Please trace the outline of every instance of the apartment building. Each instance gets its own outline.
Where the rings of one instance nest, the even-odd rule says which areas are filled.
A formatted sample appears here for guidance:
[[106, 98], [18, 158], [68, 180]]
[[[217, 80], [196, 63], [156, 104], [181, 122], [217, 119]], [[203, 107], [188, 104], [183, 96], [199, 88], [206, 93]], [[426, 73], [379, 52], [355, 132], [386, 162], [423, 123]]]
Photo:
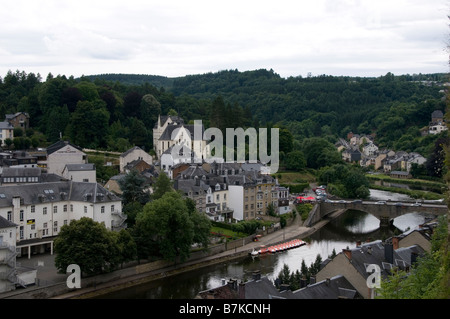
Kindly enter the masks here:
[[0, 216], [8, 221], [17, 225], [17, 232], [15, 238], [19, 256], [48, 251], [53, 252], [53, 240], [58, 234], [63, 225], [69, 224], [71, 220], [77, 220], [83, 217], [88, 217], [99, 223], [103, 223], [107, 229], [118, 230], [125, 226], [124, 222], [126, 218], [122, 213], [122, 203], [119, 197], [111, 193], [97, 183], [78, 182], [63, 180], [63, 181], [5, 186], [0, 186]]

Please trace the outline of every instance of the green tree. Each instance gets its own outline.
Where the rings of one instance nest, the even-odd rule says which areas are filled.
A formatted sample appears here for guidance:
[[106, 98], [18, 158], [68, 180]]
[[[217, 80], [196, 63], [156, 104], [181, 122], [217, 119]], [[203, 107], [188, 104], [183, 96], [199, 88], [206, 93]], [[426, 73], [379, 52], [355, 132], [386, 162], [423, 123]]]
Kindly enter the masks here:
[[117, 243], [118, 247], [119, 255], [120, 256], [119, 261], [122, 265], [126, 262], [135, 260], [137, 256], [137, 245], [129, 231], [125, 229], [123, 229], [119, 231], [121, 232], [114, 232], [114, 233], [117, 237]]
[[140, 238], [140, 242], [143, 252], [152, 256], [161, 257], [166, 260], [175, 262], [179, 261], [184, 262], [189, 256], [194, 237], [194, 225], [190, 217], [189, 211], [185, 201], [179, 193], [175, 192], [168, 192], [161, 197], [146, 204], [142, 212], [137, 215], [136, 222], [136, 226], [137, 234]]
[[63, 225], [58, 236], [54, 241], [55, 259], [55, 265], [59, 272], [65, 273], [68, 265], [73, 264], [79, 265], [83, 274], [90, 275], [97, 274], [114, 270], [120, 262], [120, 253], [117, 245], [115, 236], [111, 231], [107, 230], [103, 224], [94, 221], [86, 216], [78, 220], [73, 220], [67, 225]]
[[137, 202], [143, 205], [149, 201], [149, 194], [144, 190], [146, 185], [146, 181], [144, 177], [140, 174], [138, 170], [132, 169], [126, 174], [121, 178], [117, 181], [122, 192], [122, 196], [123, 204], [126, 205], [129, 203]]
[[109, 114], [103, 101], [99, 100], [92, 101], [79, 101], [77, 104], [76, 111], [71, 114], [70, 123], [67, 129], [68, 130], [68, 134], [74, 143], [83, 147], [95, 148], [100, 147], [106, 147], [106, 133], [108, 132], [109, 122]]
[[448, 225], [446, 216], [440, 216], [438, 219], [438, 224], [433, 233], [431, 243], [431, 251], [418, 258], [415, 264], [413, 264], [410, 273], [400, 270], [395, 269], [392, 275], [381, 281], [381, 287], [377, 292], [379, 298], [384, 299], [446, 299], [450, 298], [450, 287], [448, 283], [450, 279], [450, 256], [448, 240]]
[[158, 115], [161, 114], [161, 105], [155, 97], [151, 94], [147, 94], [142, 97], [142, 98], [140, 106], [140, 118], [144, 124], [147, 128], [152, 129], [158, 118]]
[[161, 198], [165, 193], [169, 192], [174, 191], [173, 187], [172, 186], [172, 182], [165, 172], [161, 171], [154, 184], [153, 188], [153, 192], [151, 196], [153, 200], [155, 200]]
[[305, 168], [306, 166], [306, 162], [305, 157], [302, 151], [293, 151], [286, 154], [285, 161], [286, 169], [290, 170], [299, 171]]

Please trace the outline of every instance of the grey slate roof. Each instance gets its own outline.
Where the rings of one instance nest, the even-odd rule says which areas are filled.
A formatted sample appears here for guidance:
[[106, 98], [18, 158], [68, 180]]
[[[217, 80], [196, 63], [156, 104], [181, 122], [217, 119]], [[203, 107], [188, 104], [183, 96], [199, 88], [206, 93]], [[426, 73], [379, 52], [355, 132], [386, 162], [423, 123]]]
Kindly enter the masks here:
[[228, 284], [212, 289], [205, 291], [199, 293], [199, 297], [208, 298], [208, 296], [213, 296], [218, 299], [234, 299], [238, 298], [253, 299], [336, 299], [340, 298], [357, 299], [362, 299], [361, 296], [343, 275], [338, 275], [329, 279], [305, 287], [295, 291], [285, 290], [280, 292], [271, 280], [266, 277], [263, 277], [246, 282], [244, 286], [239, 284], [234, 288]]
[[13, 223], [10, 221], [9, 221], [1, 216], [0, 217], [0, 229], [3, 228], [16, 227], [17, 225]]
[[120, 157], [124, 157], [133, 152], [136, 150], [141, 150], [143, 151], [140, 147], [136, 146], [134, 147], [133, 147], [129, 149], [120, 155]]
[[388, 243], [384, 243], [380, 240], [365, 244], [358, 248], [351, 249], [351, 263], [360, 274], [366, 279], [370, 274], [366, 270], [367, 265], [372, 264], [380, 265], [381, 275], [385, 279], [390, 273], [391, 267], [398, 267], [402, 269], [405, 267], [411, 267], [411, 258], [412, 254], [420, 255], [424, 253], [424, 249], [417, 245], [414, 245], [409, 247], [396, 249], [397, 250], [392, 249], [392, 245]]
[[23, 167], [4, 167], [1, 176], [4, 177], [32, 177], [41, 176], [42, 172], [41, 168]]
[[[195, 125], [191, 124], [169, 124], [161, 135], [159, 139], [160, 140], [172, 140], [172, 135], [175, 130], [180, 128], [183, 127], [190, 133], [190, 138], [194, 140], [194, 129]], [[203, 138], [204, 127], [202, 124], [201, 129], [201, 135]]]
[[343, 275], [338, 275], [333, 277], [328, 280], [324, 280], [320, 282], [307, 286], [296, 291], [292, 292], [292, 299], [336, 299], [340, 298], [355, 299], [362, 299], [362, 297], [356, 290], [348, 281]]
[[0, 129], [13, 129], [14, 127], [10, 123], [6, 121], [2, 121], [1, 123], [0, 121]]
[[66, 167], [68, 171], [90, 171], [95, 170], [95, 164], [89, 163], [85, 163], [87, 164], [66, 164]]
[[73, 144], [68, 141], [61, 141], [61, 140], [47, 147], [46, 152], [47, 150], [47, 155], [49, 155], [55, 152], [68, 145], [69, 145], [81, 151], [82, 151], [82, 148]]
[[102, 202], [119, 201], [119, 197], [113, 194], [97, 183], [80, 182], [66, 181], [58, 181], [60, 182], [55, 182], [28, 184], [9, 186], [0, 186], [0, 207], [11, 207], [13, 197], [21, 196], [24, 205], [28, 205], [39, 204], [45, 202], [55, 202], [68, 200], [75, 201], [84, 201], [92, 203]]

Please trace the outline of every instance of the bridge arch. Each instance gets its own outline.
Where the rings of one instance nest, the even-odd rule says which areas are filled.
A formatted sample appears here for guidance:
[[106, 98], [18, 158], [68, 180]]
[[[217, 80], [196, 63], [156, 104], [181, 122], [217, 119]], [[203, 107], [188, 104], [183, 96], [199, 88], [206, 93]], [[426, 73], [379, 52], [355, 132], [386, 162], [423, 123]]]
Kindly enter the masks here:
[[314, 207], [313, 212], [315, 216], [310, 220], [316, 222], [331, 213], [343, 209], [348, 210], [352, 209], [362, 211], [370, 214], [380, 220], [380, 226], [387, 226], [391, 224], [395, 218], [412, 212], [425, 212], [436, 216], [446, 214], [448, 213], [448, 209], [447, 205], [423, 204], [421, 206], [417, 206], [413, 203], [393, 202], [395, 201], [380, 203], [382, 202], [368, 201], [363, 201], [356, 200], [352, 201], [326, 201], [320, 202]]

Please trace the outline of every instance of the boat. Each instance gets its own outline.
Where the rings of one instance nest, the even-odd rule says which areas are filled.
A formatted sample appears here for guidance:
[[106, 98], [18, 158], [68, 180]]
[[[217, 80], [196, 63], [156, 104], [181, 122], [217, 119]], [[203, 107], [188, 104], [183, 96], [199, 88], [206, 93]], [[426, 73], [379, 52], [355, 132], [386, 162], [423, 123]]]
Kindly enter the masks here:
[[261, 245], [259, 250], [253, 249], [254, 250], [250, 253], [252, 256], [256, 256], [261, 254], [272, 253], [281, 252], [290, 249], [296, 248], [302, 246], [306, 244], [307, 243], [299, 239], [295, 239], [290, 241], [283, 243], [267, 247], [263, 245]]

